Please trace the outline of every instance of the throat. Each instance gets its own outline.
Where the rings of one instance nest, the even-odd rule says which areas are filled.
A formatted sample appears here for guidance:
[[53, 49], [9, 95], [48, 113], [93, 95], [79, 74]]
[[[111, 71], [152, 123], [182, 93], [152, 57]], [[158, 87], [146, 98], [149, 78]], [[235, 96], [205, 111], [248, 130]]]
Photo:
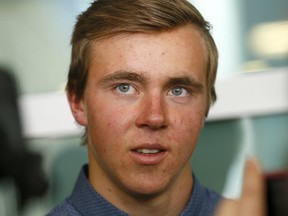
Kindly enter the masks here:
[[183, 176], [184, 178], [177, 179], [169, 188], [161, 193], [155, 194], [131, 194], [126, 201], [122, 200], [122, 206], [124, 211], [131, 215], [143, 216], [152, 215], [160, 215], [171, 216], [180, 215], [184, 210], [187, 206], [191, 197], [193, 185], [193, 179], [192, 174], [190, 168], [188, 172]]

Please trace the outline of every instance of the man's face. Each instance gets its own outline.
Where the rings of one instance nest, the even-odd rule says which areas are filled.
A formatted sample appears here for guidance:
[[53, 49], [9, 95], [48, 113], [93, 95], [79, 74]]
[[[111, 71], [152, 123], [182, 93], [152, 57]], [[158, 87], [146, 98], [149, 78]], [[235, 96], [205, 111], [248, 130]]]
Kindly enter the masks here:
[[207, 60], [204, 42], [196, 28], [190, 25], [175, 30], [154, 34], [135, 34], [119, 35], [96, 42], [93, 49], [86, 89], [83, 98], [79, 103], [70, 99], [70, 104], [74, 115], [78, 123], [87, 127], [89, 144], [89, 179], [96, 190], [110, 190], [115, 194], [126, 193], [138, 196], [145, 195], [155, 195], [169, 190], [192, 173], [188, 162], [195, 147], [204, 121], [207, 102], [206, 69]]

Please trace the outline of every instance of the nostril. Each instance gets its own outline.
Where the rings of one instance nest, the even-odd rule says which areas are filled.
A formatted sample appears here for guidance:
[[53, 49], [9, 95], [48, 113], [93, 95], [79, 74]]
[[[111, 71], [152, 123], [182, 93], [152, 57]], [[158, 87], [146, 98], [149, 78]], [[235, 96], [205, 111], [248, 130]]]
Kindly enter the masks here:
[[164, 118], [163, 117], [159, 118], [154, 118], [142, 116], [141, 117], [137, 119], [137, 126], [140, 127], [146, 127], [155, 130], [159, 129], [163, 129], [167, 127], [167, 120]]
[[162, 100], [159, 95], [157, 96], [146, 96], [143, 100], [141, 106], [139, 108], [138, 116], [136, 120], [136, 123], [138, 127], [146, 127], [154, 130], [167, 128], [168, 122], [168, 117], [166, 109], [165, 101]]

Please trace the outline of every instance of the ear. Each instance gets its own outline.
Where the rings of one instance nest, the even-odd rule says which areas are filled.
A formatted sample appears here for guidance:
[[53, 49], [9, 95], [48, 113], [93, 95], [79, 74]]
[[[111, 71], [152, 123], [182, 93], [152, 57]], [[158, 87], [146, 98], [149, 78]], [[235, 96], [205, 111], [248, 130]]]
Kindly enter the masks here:
[[77, 123], [83, 126], [86, 126], [87, 124], [87, 116], [85, 107], [83, 99], [79, 100], [76, 99], [75, 93], [68, 93], [67, 91], [67, 97], [70, 107], [72, 113]]

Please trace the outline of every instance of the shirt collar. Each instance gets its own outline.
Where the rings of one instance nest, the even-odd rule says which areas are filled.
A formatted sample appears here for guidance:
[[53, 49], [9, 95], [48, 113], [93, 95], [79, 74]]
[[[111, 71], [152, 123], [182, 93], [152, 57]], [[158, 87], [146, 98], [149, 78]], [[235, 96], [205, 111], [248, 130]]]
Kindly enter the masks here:
[[102, 197], [99, 193], [96, 192], [88, 180], [88, 165], [85, 165], [82, 169], [70, 198], [68, 199], [69, 201], [81, 215], [85, 216], [94, 215], [100, 216], [109, 215], [115, 215], [124, 216], [129, 215], [117, 208], [108, 201]]

